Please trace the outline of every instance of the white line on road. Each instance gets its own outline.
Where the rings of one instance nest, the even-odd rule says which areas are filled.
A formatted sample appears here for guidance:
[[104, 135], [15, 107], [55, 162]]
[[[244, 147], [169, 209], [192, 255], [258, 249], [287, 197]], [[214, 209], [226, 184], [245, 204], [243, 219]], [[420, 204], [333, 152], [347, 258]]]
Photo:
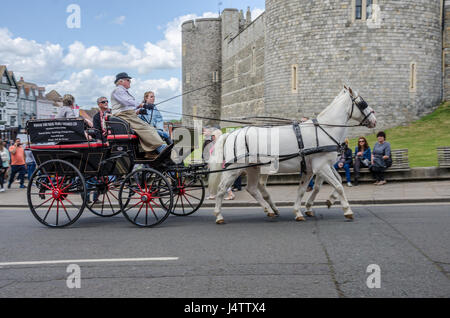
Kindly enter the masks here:
[[13, 266], [34, 265], [45, 265], [64, 264], [68, 264], [91, 263], [105, 263], [128, 262], [141, 262], [164, 261], [175, 261], [180, 259], [177, 257], [155, 257], [153, 258], [134, 258], [112, 259], [96, 259], [74, 260], [65, 260], [43, 261], [39, 261], [17, 262], [10, 262], [0, 263], [0, 266]]

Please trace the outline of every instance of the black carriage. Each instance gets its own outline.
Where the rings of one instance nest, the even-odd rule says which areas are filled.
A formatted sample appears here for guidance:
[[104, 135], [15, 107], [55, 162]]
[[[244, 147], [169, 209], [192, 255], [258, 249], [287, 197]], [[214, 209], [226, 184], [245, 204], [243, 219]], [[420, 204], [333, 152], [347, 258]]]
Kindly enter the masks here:
[[[30, 146], [38, 166], [31, 178], [27, 191], [28, 204], [32, 213], [39, 222], [50, 227], [64, 227], [73, 224], [82, 214], [86, 207], [97, 216], [108, 217], [123, 213], [127, 220], [140, 227], [153, 227], [163, 222], [171, 214], [188, 215], [196, 211], [204, 200], [204, 183], [195, 171], [198, 167], [187, 167], [168, 166], [162, 161], [148, 161], [140, 150], [138, 138], [126, 122], [118, 118], [112, 117], [107, 122], [108, 138], [102, 141], [92, 141], [90, 134], [96, 133], [85, 129], [84, 121], [78, 119], [34, 120], [26, 123]], [[140, 169], [135, 169], [137, 164], [145, 165]], [[188, 192], [195, 191], [195, 195]]]

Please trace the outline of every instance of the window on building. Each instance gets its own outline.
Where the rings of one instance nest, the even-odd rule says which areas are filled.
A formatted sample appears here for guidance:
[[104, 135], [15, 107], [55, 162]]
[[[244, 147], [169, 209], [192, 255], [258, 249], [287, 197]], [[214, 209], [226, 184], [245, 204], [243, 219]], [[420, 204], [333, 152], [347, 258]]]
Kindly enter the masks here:
[[373, 0], [366, 0], [366, 19], [371, 19], [373, 14]]
[[412, 62], [410, 65], [410, 83], [409, 88], [410, 92], [415, 92], [416, 90], [417, 72], [417, 67], [415, 62]]
[[256, 48], [254, 45], [252, 48], [251, 66], [251, 72], [252, 76], [255, 76], [256, 74]]
[[186, 84], [190, 84], [191, 76], [192, 75], [188, 72], [187, 71], [185, 80]]
[[362, 19], [362, 7], [363, 9], [362, 2], [364, 0], [356, 0], [355, 7], [355, 19], [360, 20]]
[[291, 82], [292, 88], [292, 92], [295, 93], [297, 92], [298, 88], [298, 65], [292, 65], [292, 75], [291, 79], [292, 83]]
[[213, 83], [215, 83], [219, 82], [219, 73], [218, 71], [214, 71], [212, 75], [212, 79]]

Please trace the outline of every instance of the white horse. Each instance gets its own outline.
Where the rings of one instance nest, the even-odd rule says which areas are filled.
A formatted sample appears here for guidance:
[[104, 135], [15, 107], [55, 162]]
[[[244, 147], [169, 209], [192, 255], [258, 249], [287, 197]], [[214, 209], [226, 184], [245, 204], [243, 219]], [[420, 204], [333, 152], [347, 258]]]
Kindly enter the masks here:
[[[298, 137], [294, 130], [293, 125], [275, 127], [245, 127], [228, 134], [222, 135], [217, 141], [208, 165], [211, 171], [218, 171], [223, 169], [223, 162], [227, 163], [226, 170], [221, 173], [216, 173], [210, 178], [211, 188], [218, 187], [214, 212], [217, 224], [223, 224], [224, 220], [221, 210], [223, 198], [226, 192], [243, 170], [247, 172], [247, 190], [263, 208], [269, 218], [278, 216], [279, 212], [265, 186], [265, 181], [261, 182], [261, 168], [263, 164], [272, 162], [273, 173], [286, 173], [301, 172], [302, 157], [295, 155], [300, 153]], [[372, 129], [376, 126], [376, 119], [373, 110], [358, 94], [354, 94], [351, 88], [345, 87], [329, 106], [318, 115], [316, 125], [310, 120], [299, 125], [305, 150], [312, 150], [312, 154], [305, 155], [306, 173], [302, 173], [298, 190], [298, 195], [294, 207], [295, 221], [305, 221], [301, 209], [301, 202], [309, 181], [314, 174], [320, 182], [327, 181], [335, 190], [340, 199], [344, 212], [344, 216], [348, 219], [353, 219], [353, 214], [345, 194], [341, 178], [332, 166], [335, 162], [337, 157], [337, 146], [341, 144], [345, 138], [350, 118]], [[324, 152], [313, 152], [321, 147]]]

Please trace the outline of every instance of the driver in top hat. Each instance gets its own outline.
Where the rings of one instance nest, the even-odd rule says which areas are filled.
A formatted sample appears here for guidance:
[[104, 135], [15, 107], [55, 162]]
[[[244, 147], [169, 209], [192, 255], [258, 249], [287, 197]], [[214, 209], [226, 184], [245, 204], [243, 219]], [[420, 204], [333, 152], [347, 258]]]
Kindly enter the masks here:
[[139, 137], [141, 146], [146, 153], [146, 159], [155, 159], [158, 157], [169, 155], [171, 149], [163, 141], [154, 127], [148, 125], [138, 117], [137, 112], [143, 105], [135, 100], [135, 98], [127, 91], [130, 87], [132, 78], [126, 73], [118, 73], [115, 82], [116, 87], [111, 95], [111, 103], [112, 115], [113, 115], [127, 121]]

